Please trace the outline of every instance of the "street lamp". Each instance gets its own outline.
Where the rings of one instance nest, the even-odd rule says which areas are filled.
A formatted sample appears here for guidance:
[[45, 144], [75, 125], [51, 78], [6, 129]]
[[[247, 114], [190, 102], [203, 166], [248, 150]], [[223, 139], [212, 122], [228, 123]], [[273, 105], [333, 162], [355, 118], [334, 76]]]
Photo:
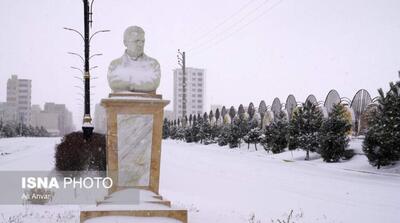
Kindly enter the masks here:
[[89, 65], [89, 60], [93, 57], [103, 55], [101, 54], [94, 54], [90, 57], [90, 42], [93, 37], [99, 33], [108, 32], [111, 30], [101, 30], [94, 32], [90, 37], [90, 31], [89, 24], [91, 28], [92, 20], [92, 10], [93, 0], [91, 2], [89, 7], [89, 0], [83, 0], [84, 14], [84, 35], [75, 29], [64, 27], [65, 30], [71, 31], [76, 33], [83, 39], [84, 43], [84, 57], [76, 53], [68, 52], [69, 54], [77, 56], [81, 58], [84, 64], [84, 68], [83, 70], [76, 67], [70, 67], [74, 69], [81, 71], [83, 75], [84, 89], [84, 112], [82, 128], [83, 134], [85, 139], [89, 139], [91, 136], [94, 128], [92, 124], [92, 120], [90, 112], [90, 78], [91, 80], [90, 73], [91, 69], [97, 68], [97, 66], [91, 67]]

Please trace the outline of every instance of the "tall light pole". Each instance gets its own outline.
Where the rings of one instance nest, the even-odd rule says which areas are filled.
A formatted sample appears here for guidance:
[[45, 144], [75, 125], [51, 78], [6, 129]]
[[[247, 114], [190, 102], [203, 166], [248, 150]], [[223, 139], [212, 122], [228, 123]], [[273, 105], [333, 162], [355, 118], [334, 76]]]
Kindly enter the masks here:
[[[81, 70], [83, 74], [84, 92], [84, 112], [82, 128], [83, 133], [85, 140], [91, 137], [94, 128], [92, 122], [90, 111], [90, 71], [91, 69], [89, 65], [89, 61], [91, 57], [102, 55], [100, 54], [95, 54], [90, 57], [90, 42], [93, 37], [97, 34], [103, 32], [109, 32], [109, 30], [101, 30], [96, 32], [90, 36], [90, 27], [92, 23], [92, 10], [93, 0], [91, 2], [89, 7], [89, 0], [83, 0], [84, 14], [84, 36], [78, 31], [74, 29], [68, 28], [64, 28], [64, 29], [75, 32], [81, 36], [84, 42], [84, 58], [78, 54], [69, 52], [69, 54], [76, 55], [83, 59], [84, 67], [83, 71]], [[80, 70], [79, 68], [71, 67], [71, 68]]]
[[[182, 118], [183, 120], [186, 116], [186, 78], [186, 61], [185, 52], [181, 52], [179, 48], [178, 51], [178, 56], [177, 54], [178, 61], [178, 65], [180, 65], [182, 69]], [[179, 81], [179, 78], [178, 79]]]

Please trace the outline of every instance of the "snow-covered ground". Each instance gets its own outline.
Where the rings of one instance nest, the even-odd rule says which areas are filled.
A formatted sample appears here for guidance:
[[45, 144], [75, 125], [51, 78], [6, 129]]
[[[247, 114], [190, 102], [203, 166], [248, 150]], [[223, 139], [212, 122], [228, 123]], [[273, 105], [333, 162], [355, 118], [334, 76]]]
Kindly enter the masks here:
[[[259, 151], [254, 151], [254, 145], [247, 151], [247, 145], [243, 145], [241, 149], [231, 149], [214, 145], [188, 144], [180, 141], [164, 140], [162, 146], [160, 192], [165, 198], [172, 201], [174, 206], [189, 209], [189, 223], [235, 222], [270, 222], [279, 219], [283, 220], [293, 210], [293, 222], [400, 222], [400, 165], [378, 170], [369, 165], [365, 155], [357, 155], [349, 161], [328, 164], [322, 161], [317, 154], [312, 154], [312, 161], [304, 161], [304, 151], [286, 152], [274, 155], [266, 153], [259, 145]], [[60, 138], [15, 138], [11, 139], [0, 139], [0, 170], [51, 170], [54, 165], [54, 145], [59, 142]], [[0, 222], [8, 222], [9, 217], [24, 220], [19, 222], [78, 222], [79, 206], [0, 206]], [[350, 147], [361, 153], [361, 139], [353, 139]]]

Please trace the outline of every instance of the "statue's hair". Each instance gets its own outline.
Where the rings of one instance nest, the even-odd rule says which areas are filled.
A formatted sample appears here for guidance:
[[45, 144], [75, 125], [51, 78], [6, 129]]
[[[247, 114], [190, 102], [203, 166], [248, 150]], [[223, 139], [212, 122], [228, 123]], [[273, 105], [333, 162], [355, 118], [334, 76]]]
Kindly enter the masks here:
[[129, 36], [133, 33], [143, 33], [144, 35], [144, 31], [141, 27], [137, 26], [131, 26], [127, 28], [124, 32], [123, 39], [125, 47], [126, 45], [126, 40], [128, 37]]

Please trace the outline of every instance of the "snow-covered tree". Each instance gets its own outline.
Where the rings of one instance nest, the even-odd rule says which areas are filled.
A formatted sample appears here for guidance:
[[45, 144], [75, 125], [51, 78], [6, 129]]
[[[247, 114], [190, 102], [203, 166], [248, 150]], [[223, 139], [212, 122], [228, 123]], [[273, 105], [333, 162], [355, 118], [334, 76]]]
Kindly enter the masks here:
[[319, 133], [322, 123], [322, 118], [323, 116], [320, 109], [313, 103], [308, 101], [294, 113], [292, 119], [297, 120], [293, 124], [295, 129], [296, 127], [299, 133], [295, 136], [296, 144], [302, 149], [306, 151], [306, 156], [305, 160], [309, 160], [309, 151], [314, 152], [318, 150], [319, 146]]
[[319, 151], [324, 161], [329, 162], [336, 162], [340, 160], [343, 156], [347, 147], [349, 142], [348, 133], [351, 129], [351, 124], [346, 116], [346, 109], [343, 104], [334, 105], [332, 110], [328, 117], [328, 119], [323, 122], [322, 127], [320, 133], [320, 147]]
[[264, 117], [267, 110], [267, 108], [266, 104], [264, 100], [262, 100], [259, 105], [258, 110], [259, 115], [260, 113], [260, 118], [261, 122], [260, 125], [262, 129], [264, 126]]
[[254, 104], [251, 102], [250, 102], [248, 107], [247, 112], [249, 116], [250, 121], [252, 118], [253, 120], [253, 117], [256, 111], [255, 112]]
[[393, 164], [400, 159], [400, 86], [400, 82], [395, 83], [397, 84], [390, 83], [390, 89], [385, 95], [382, 89], [378, 90], [380, 97], [378, 101], [377, 109], [368, 121], [368, 129], [363, 144], [363, 149], [371, 165], [376, 166], [378, 169], [382, 166]]
[[231, 131], [229, 130], [231, 129], [230, 125], [226, 124], [224, 124], [219, 132], [219, 133], [218, 137], [217, 142], [219, 146], [223, 146], [228, 145], [230, 138]]
[[250, 144], [254, 144], [255, 150], [257, 150], [257, 143], [259, 143], [261, 139], [262, 131], [259, 127], [254, 127], [256, 128], [252, 128], [244, 137], [244, 140], [247, 144], [248, 142], [248, 149], [250, 148]]
[[218, 123], [219, 120], [221, 115], [219, 110], [217, 107], [215, 114], [216, 123]]
[[288, 122], [285, 113], [281, 111], [275, 119], [270, 125], [265, 127], [265, 131], [262, 137], [261, 138], [261, 143], [266, 151], [270, 150], [274, 153], [278, 153], [283, 152], [287, 145], [288, 144], [287, 137]]
[[232, 124], [234, 118], [236, 115], [236, 111], [234, 107], [235, 106], [231, 106], [229, 112], [229, 116]]
[[165, 139], [169, 138], [170, 134], [169, 122], [168, 122], [167, 118], [165, 118], [163, 124], [162, 138]]

